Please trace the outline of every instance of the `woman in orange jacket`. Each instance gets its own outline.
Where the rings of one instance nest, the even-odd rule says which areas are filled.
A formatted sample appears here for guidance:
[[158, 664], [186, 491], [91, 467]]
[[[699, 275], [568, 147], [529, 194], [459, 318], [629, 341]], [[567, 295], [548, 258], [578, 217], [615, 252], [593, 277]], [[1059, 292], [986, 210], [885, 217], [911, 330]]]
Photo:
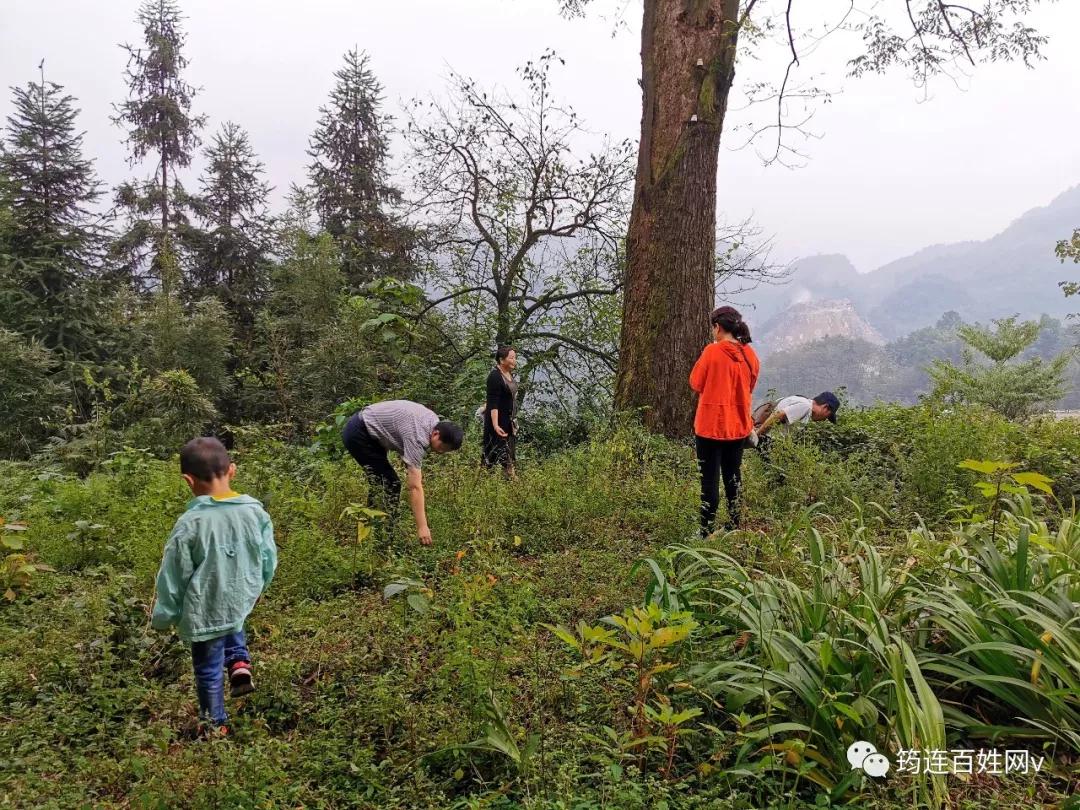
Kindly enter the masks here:
[[703, 538], [712, 531], [719, 502], [719, 476], [723, 479], [728, 511], [727, 529], [736, 528], [739, 522], [738, 497], [741, 480], [740, 471], [744, 442], [753, 429], [751, 395], [759, 375], [760, 361], [750, 345], [750, 332], [740, 313], [730, 306], [717, 308], [712, 314], [711, 321], [715, 340], [703, 350], [690, 375], [690, 386], [699, 396], [695, 419], [696, 450], [701, 476], [701, 530]]

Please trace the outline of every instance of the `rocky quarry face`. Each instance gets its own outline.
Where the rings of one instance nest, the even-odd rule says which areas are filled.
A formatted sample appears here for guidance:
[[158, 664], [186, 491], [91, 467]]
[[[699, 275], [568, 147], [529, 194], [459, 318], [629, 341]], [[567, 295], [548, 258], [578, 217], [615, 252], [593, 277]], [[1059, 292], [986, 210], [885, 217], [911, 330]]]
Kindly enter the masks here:
[[849, 299], [828, 299], [795, 304], [766, 323], [761, 339], [754, 339], [766, 353], [786, 350], [827, 337], [842, 337], [862, 340], [882, 346], [886, 341], [868, 322], [861, 317]]

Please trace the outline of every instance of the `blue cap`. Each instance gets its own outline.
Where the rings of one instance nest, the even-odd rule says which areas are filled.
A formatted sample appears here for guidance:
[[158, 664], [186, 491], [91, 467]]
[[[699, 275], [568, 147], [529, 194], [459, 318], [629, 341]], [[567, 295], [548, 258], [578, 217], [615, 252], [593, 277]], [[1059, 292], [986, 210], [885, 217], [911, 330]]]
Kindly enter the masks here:
[[819, 404], [829, 407], [830, 410], [829, 421], [835, 424], [837, 420], [836, 414], [840, 406], [839, 400], [834, 393], [827, 391], [815, 396], [814, 401]]

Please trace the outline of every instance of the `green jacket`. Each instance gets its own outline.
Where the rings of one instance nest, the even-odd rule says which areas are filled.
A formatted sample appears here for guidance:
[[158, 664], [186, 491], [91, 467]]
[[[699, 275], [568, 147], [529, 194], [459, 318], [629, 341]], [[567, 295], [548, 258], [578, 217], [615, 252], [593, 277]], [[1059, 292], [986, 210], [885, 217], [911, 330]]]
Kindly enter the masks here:
[[175, 525], [165, 547], [163, 560], [156, 581], [156, 602], [152, 616], [152, 626], [161, 631], [175, 625], [181, 638], [186, 642], [205, 641], [240, 630], [263, 590], [270, 584], [277, 563], [272, 521], [258, 500], [245, 495], [221, 499], [205, 496], [193, 498]]

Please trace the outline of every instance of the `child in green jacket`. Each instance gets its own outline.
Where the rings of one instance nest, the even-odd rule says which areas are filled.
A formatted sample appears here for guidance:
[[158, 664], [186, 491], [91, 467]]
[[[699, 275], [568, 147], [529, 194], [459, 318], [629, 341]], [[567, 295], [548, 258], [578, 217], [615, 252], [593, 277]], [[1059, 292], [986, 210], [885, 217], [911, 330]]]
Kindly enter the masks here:
[[237, 470], [223, 444], [215, 438], [205, 437], [189, 441], [180, 452], [180, 472], [193, 494], [167, 541], [156, 583], [156, 600], [151, 625], [160, 631], [175, 626], [182, 640], [191, 644], [200, 718], [227, 733], [224, 697], [223, 670], [228, 667], [232, 697], [253, 692], [250, 658], [243, 630], [244, 622], [264, 589], [269, 585], [277, 565], [272, 521], [258, 500], [232, 491], [231, 482]]

